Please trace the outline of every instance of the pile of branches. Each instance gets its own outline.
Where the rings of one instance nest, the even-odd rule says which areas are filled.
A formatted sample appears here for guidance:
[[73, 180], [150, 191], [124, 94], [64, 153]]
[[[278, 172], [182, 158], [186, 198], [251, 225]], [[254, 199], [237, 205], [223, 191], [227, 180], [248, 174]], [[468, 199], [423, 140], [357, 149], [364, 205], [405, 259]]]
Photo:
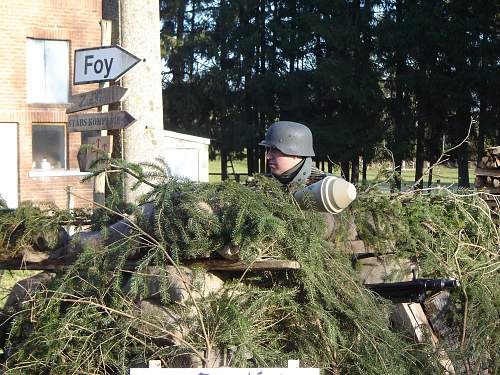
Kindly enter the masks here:
[[[58, 275], [18, 306], [3, 326], [6, 332], [4, 374], [77, 373], [109, 374], [124, 373], [131, 367], [141, 367], [151, 359], [161, 359], [164, 367], [173, 367], [183, 363], [243, 367], [286, 367], [286, 359], [300, 359], [302, 366], [319, 367], [332, 374], [426, 374], [442, 372], [434, 349], [427, 343], [416, 344], [403, 333], [392, 329], [389, 319], [392, 306], [363, 287], [351, 266], [350, 256], [341, 251], [353, 215], [361, 236], [382, 255], [387, 241], [394, 243], [400, 257], [417, 257], [423, 277], [457, 277], [462, 287], [452, 295], [456, 313], [452, 318], [462, 328], [463, 338], [459, 349], [449, 355], [456, 364], [472, 359], [477, 368], [498, 372], [500, 364], [496, 350], [500, 345], [499, 324], [500, 299], [498, 250], [500, 242], [498, 230], [483, 202], [473, 196], [458, 195], [443, 191], [435, 193], [390, 195], [376, 191], [360, 194], [356, 203], [337, 217], [337, 232], [333, 241], [323, 241], [324, 221], [320, 214], [300, 210], [289, 193], [271, 180], [259, 179], [246, 185], [229, 182], [218, 184], [198, 184], [170, 179], [152, 166], [153, 173], [139, 175], [153, 188], [144, 198], [144, 202], [152, 202], [155, 208], [154, 220], [139, 220], [128, 237], [108, 245], [87, 246], [70, 269]], [[206, 270], [196, 268], [188, 273], [182, 265], [183, 260], [209, 256], [229, 245], [238, 247], [240, 257], [249, 263], [248, 272], [217, 274], [223, 281], [223, 287], [208, 293], [204, 290]], [[253, 260], [266, 256], [297, 260], [302, 268], [297, 271], [254, 272], [250, 269]], [[172, 294], [172, 272], [179, 277], [186, 297], [180, 301]], [[157, 280], [155, 308], [148, 310], [146, 302], [151, 301], [152, 276]], [[130, 272], [125, 266], [130, 257], [136, 259], [136, 268]]]

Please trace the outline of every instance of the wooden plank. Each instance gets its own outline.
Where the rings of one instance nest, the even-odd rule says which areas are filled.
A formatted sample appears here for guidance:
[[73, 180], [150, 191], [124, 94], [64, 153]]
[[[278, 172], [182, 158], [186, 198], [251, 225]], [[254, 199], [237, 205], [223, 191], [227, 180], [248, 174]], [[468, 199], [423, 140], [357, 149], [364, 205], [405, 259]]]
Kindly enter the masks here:
[[348, 241], [347, 249], [349, 253], [356, 254], [362, 254], [367, 252], [367, 248], [363, 240], [351, 240], [353, 241]]
[[66, 113], [72, 113], [92, 108], [106, 105], [118, 102], [123, 99], [128, 90], [129, 89], [114, 85], [116, 86], [105, 87], [72, 96], [68, 99], [71, 105], [67, 108]]
[[191, 266], [201, 266], [210, 271], [240, 271], [253, 270], [251, 271], [260, 270], [283, 270], [288, 269], [295, 270], [300, 269], [300, 264], [296, 261], [285, 260], [269, 259], [258, 260], [249, 263], [240, 261], [222, 260], [200, 260], [196, 260], [183, 262], [184, 265]]
[[52, 259], [48, 259], [43, 261], [37, 262], [26, 262], [18, 258], [14, 258], [0, 261], [0, 270], [34, 270], [53, 271], [62, 270], [71, 266], [72, 262], [66, 261], [62, 259], [58, 260]]
[[500, 146], [493, 146], [495, 147], [491, 147], [487, 149], [488, 153], [490, 153], [492, 155], [500, 155]]
[[458, 325], [451, 324], [449, 317], [456, 313], [455, 308], [450, 297], [449, 291], [441, 291], [424, 301], [424, 305], [427, 317], [434, 331], [440, 340], [446, 341], [448, 345], [455, 349], [459, 347], [460, 330]]
[[92, 149], [82, 149], [79, 153], [79, 164], [81, 172], [85, 172], [89, 171], [91, 165], [98, 159], [103, 157], [107, 155], [109, 157], [111, 156], [111, 152], [113, 145], [113, 136], [98, 136], [96, 137], [89, 137], [87, 141], [89, 145], [93, 146]]
[[123, 129], [137, 120], [126, 111], [112, 111], [105, 113], [95, 113], [75, 115], [68, 115], [68, 124], [67, 128], [68, 132], [74, 132], [96, 130], [102, 130]]
[[437, 351], [438, 359], [439, 362], [443, 368], [442, 374], [447, 375], [456, 374], [452, 363], [447, 354], [443, 349], [438, 347], [438, 343], [439, 341], [432, 328], [421, 305], [417, 303], [402, 303], [396, 305], [396, 309], [391, 316], [391, 320], [395, 325], [396, 327], [404, 329], [413, 336], [414, 339], [418, 342], [423, 342], [428, 338]]
[[496, 177], [500, 177], [500, 169], [492, 169], [476, 168], [475, 174], [478, 176], [485, 176]]
[[477, 191], [480, 192], [486, 193], [493, 194], [497, 195], [500, 194], [500, 188], [496, 188], [485, 186], [483, 186], [479, 188], [478, 187]]
[[[242, 272], [248, 270], [254, 271], [275, 270], [295, 270], [300, 269], [300, 264], [295, 261], [271, 259], [267, 259], [259, 260], [249, 263], [239, 261], [235, 261], [214, 259], [197, 259], [188, 261], [182, 262], [183, 265], [191, 267], [199, 266], [204, 268], [208, 271], [235, 271]], [[73, 261], [62, 259], [48, 259], [38, 262], [26, 262], [21, 259], [9, 259], [0, 261], [0, 270], [45, 270], [49, 271], [60, 270], [70, 267]], [[134, 270], [138, 263], [130, 260], [123, 268], [127, 270]]]

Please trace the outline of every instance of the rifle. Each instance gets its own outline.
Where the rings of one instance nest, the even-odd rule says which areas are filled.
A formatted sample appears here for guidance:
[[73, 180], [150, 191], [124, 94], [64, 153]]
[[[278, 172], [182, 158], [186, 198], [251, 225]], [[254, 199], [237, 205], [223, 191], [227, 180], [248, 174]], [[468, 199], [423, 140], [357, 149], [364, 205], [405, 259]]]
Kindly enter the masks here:
[[395, 303], [408, 302], [413, 302], [422, 303], [426, 296], [426, 291], [432, 291], [434, 292], [443, 290], [447, 288], [454, 288], [458, 286], [458, 281], [454, 279], [415, 279], [411, 281], [407, 281], [391, 283], [386, 283], [364, 284], [364, 286], [368, 288], [380, 296], [388, 299]]

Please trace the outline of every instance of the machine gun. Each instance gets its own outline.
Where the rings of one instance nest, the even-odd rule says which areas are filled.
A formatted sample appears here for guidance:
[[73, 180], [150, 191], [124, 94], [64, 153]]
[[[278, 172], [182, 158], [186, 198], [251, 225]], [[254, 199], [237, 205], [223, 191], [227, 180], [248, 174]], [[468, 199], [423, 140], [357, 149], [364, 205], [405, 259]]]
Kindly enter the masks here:
[[411, 281], [388, 283], [365, 284], [363, 285], [377, 294], [396, 303], [409, 302], [413, 302], [422, 303], [424, 300], [426, 295], [426, 291], [431, 291], [435, 292], [443, 290], [446, 288], [454, 288], [458, 286], [458, 281], [454, 279], [415, 279]]

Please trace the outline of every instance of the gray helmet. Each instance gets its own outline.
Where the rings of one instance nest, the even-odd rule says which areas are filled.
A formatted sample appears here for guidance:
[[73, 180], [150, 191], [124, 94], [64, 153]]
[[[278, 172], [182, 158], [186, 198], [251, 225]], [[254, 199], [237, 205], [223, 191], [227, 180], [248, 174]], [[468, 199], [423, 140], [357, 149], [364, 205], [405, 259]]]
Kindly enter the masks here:
[[303, 156], [306, 157], [314, 156], [312, 133], [308, 127], [300, 123], [285, 121], [280, 121], [272, 124], [268, 129], [264, 140], [258, 144], [262, 146], [274, 146], [283, 153], [287, 155]]

